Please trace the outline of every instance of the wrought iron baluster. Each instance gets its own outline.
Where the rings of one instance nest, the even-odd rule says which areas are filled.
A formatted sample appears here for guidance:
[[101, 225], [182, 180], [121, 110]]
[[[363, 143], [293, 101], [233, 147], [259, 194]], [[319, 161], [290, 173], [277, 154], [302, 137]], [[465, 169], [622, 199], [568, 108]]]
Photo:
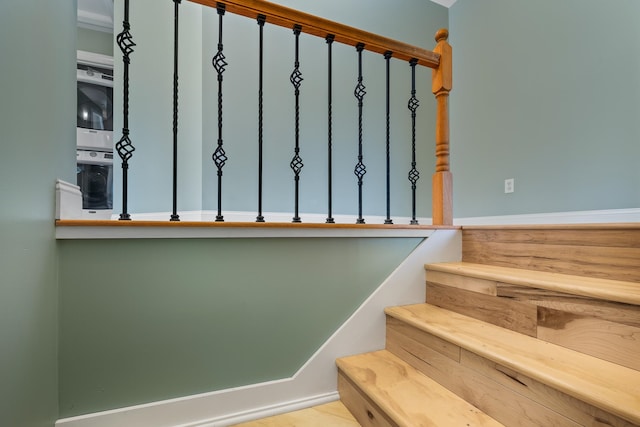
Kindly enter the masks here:
[[336, 223], [332, 215], [332, 68], [332, 47], [335, 37], [332, 33], [326, 36], [326, 41], [328, 48], [328, 215], [325, 223]]
[[363, 162], [363, 100], [366, 93], [364, 84], [362, 83], [363, 79], [362, 70], [362, 52], [364, 49], [364, 43], [358, 43], [356, 47], [358, 54], [358, 82], [353, 93], [358, 101], [358, 162], [355, 167], [354, 173], [358, 179], [358, 218], [356, 222], [358, 224], [364, 224], [365, 222], [362, 213], [362, 193], [363, 177], [366, 173], [366, 168]]
[[386, 212], [387, 216], [384, 222], [386, 224], [394, 224], [390, 216], [390, 60], [392, 56], [392, 51], [387, 51], [384, 55], [386, 62]]
[[173, 86], [173, 210], [169, 221], [180, 221], [177, 211], [177, 177], [178, 133], [178, 47], [179, 25], [179, 5], [182, 0], [173, 0], [174, 4], [174, 63]]
[[262, 201], [263, 179], [263, 32], [266, 19], [266, 15], [259, 14], [257, 18], [257, 22], [259, 26], [259, 79], [258, 102], [258, 214], [256, 218], [256, 222], [265, 222], [264, 217], [262, 214]]
[[303, 80], [302, 75], [299, 69], [299, 38], [302, 27], [296, 24], [293, 29], [295, 37], [295, 56], [294, 69], [290, 77], [290, 81], [295, 89], [295, 141], [294, 156], [290, 164], [290, 166], [294, 173], [295, 189], [295, 211], [292, 223], [301, 223], [301, 219], [299, 216], [299, 176], [303, 166], [304, 166], [301, 157], [299, 156], [300, 148], [299, 140], [300, 132], [300, 123], [299, 100], [300, 91], [299, 89]]
[[124, 7], [124, 12], [123, 31], [117, 35], [116, 41], [123, 54], [124, 71], [123, 76], [123, 126], [121, 139], [116, 143], [115, 147], [122, 161], [123, 184], [122, 195], [122, 211], [119, 217], [120, 220], [131, 220], [130, 215], [127, 211], [128, 189], [128, 161], [132, 156], [135, 149], [129, 137], [129, 128], [128, 124], [129, 108], [129, 76], [130, 54], [133, 53], [135, 44], [130, 33], [129, 10], [129, 0], [125, 0]]
[[217, 147], [212, 155], [212, 160], [217, 168], [218, 206], [218, 210], [215, 222], [224, 222], [224, 217], [222, 214], [222, 178], [223, 174], [222, 170], [225, 164], [228, 159], [224, 150], [222, 134], [223, 126], [223, 74], [227, 65], [226, 59], [223, 53], [223, 17], [226, 9], [224, 4], [218, 2], [217, 7], [217, 11], [219, 19], [219, 26], [217, 52], [212, 59], [212, 64], [217, 73], [218, 87], [218, 134]]
[[416, 184], [419, 178], [419, 173], [416, 168], [416, 111], [419, 106], [419, 102], [415, 95], [416, 95], [415, 80], [415, 68], [417, 63], [417, 59], [413, 59], [410, 61], [411, 73], [411, 97], [408, 102], [408, 108], [411, 112], [412, 124], [412, 155], [411, 170], [409, 171], [408, 178], [412, 185], [412, 218], [409, 224], [417, 225], [418, 221], [416, 218]]

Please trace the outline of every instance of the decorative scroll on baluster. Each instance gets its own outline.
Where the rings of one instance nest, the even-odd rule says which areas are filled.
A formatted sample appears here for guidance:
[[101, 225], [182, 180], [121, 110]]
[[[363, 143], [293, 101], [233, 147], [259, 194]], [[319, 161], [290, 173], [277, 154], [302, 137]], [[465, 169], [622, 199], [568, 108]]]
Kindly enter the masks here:
[[359, 42], [356, 47], [358, 54], [358, 82], [354, 91], [354, 95], [358, 101], [358, 109], [359, 113], [358, 126], [358, 162], [355, 167], [354, 173], [358, 179], [358, 218], [356, 222], [358, 224], [364, 224], [365, 222], [362, 212], [362, 191], [363, 177], [366, 173], [366, 168], [362, 161], [363, 159], [363, 100], [366, 93], [364, 84], [362, 83], [363, 79], [362, 70], [362, 52], [364, 49], [364, 44]]
[[135, 44], [130, 33], [129, 12], [129, 0], [125, 0], [124, 7], [124, 12], [123, 31], [117, 35], [116, 41], [123, 54], [124, 71], [123, 76], [123, 126], [121, 139], [116, 143], [115, 147], [122, 161], [122, 166], [123, 176], [122, 180], [123, 184], [122, 194], [123, 198], [122, 203], [122, 211], [119, 217], [120, 220], [131, 220], [130, 215], [127, 211], [128, 189], [128, 161], [132, 156], [135, 149], [129, 137], [128, 119], [129, 113], [129, 76], [130, 54], [133, 53]]
[[409, 171], [408, 178], [412, 185], [412, 217], [410, 224], [415, 225], [419, 224], [416, 218], [416, 194], [417, 182], [419, 178], [419, 173], [416, 167], [416, 111], [419, 106], [419, 102], [415, 95], [416, 95], [415, 76], [415, 69], [417, 62], [416, 58], [410, 61], [411, 73], [411, 97], [408, 102], [408, 108], [411, 112], [412, 126], [412, 138], [411, 151], [412, 155], [411, 170]]
[[174, 63], [173, 86], [173, 210], [169, 221], [181, 221], [177, 212], [177, 181], [178, 129], [178, 47], [179, 25], [179, 6], [181, 0], [174, 0]]
[[294, 69], [290, 77], [290, 81], [295, 89], [295, 141], [294, 156], [290, 164], [295, 176], [295, 211], [292, 223], [298, 223], [302, 222], [299, 216], [299, 175], [303, 166], [304, 166], [301, 158], [299, 155], [300, 150], [299, 139], [300, 134], [299, 130], [300, 126], [299, 99], [300, 91], [299, 89], [303, 80], [302, 75], [299, 69], [299, 38], [302, 27], [296, 24], [293, 29], [295, 37], [295, 56]]
[[439, 66], [432, 71], [432, 89], [437, 101], [436, 130], [436, 171], [433, 176], [432, 209], [433, 225], [453, 225], [452, 196], [452, 175], [449, 168], [449, 132], [448, 101], [449, 93], [452, 88], [452, 49], [447, 41], [449, 33], [445, 28], [436, 32], [435, 40], [437, 44], [433, 52], [440, 55]]
[[224, 150], [222, 134], [223, 126], [223, 74], [227, 65], [226, 59], [223, 53], [223, 17], [225, 13], [225, 5], [218, 2], [217, 11], [219, 19], [219, 28], [217, 52], [212, 59], [212, 64], [217, 73], [218, 87], [218, 134], [217, 147], [212, 155], [212, 160], [217, 168], [218, 204], [218, 210], [215, 222], [224, 222], [224, 217], [222, 214], [222, 185], [223, 167], [228, 159]]
[[328, 215], [325, 223], [335, 224], [335, 220], [332, 216], [332, 72], [333, 68], [332, 61], [332, 47], [335, 37], [332, 33], [326, 36], [326, 41], [328, 49]]
[[264, 217], [262, 214], [262, 200], [263, 178], [263, 30], [266, 19], [265, 15], [260, 14], [257, 18], [257, 22], [259, 26], [259, 79], [258, 102], [258, 214], [256, 218], [256, 222], [265, 222]]
[[386, 218], [384, 222], [386, 224], [394, 224], [390, 216], [390, 60], [392, 56], [392, 51], [387, 51], [384, 55], [386, 63]]

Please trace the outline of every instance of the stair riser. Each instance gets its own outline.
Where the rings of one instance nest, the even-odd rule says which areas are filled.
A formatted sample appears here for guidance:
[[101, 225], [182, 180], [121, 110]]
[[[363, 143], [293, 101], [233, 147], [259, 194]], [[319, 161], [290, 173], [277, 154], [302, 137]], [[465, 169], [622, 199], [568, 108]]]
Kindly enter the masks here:
[[561, 229], [557, 228], [545, 229], [479, 229], [467, 228], [463, 229], [463, 261], [467, 262], [494, 265], [610, 279], [640, 282], [640, 269], [637, 264], [640, 259], [640, 227], [630, 227], [626, 229]]
[[536, 337], [537, 310], [536, 306], [506, 298], [487, 295], [439, 284], [432, 283], [427, 273], [428, 282], [426, 288], [426, 302], [453, 311], [530, 336]]
[[[458, 275], [439, 272], [435, 276], [427, 271], [426, 302], [461, 314], [578, 351], [640, 371], [640, 326], [640, 307], [627, 304], [606, 302], [592, 298], [575, 296], [556, 292], [518, 286], [495, 282], [488, 292], [487, 280], [481, 279], [474, 286], [474, 278], [466, 277], [462, 281]], [[459, 288], [460, 283], [464, 283], [465, 290]], [[490, 294], [495, 288], [495, 296]]]
[[339, 369], [338, 376], [338, 389], [341, 400], [360, 424], [364, 427], [399, 427], [392, 420], [388, 418], [380, 408], [366, 396], [366, 394], [341, 371]]
[[601, 426], [630, 427], [634, 425], [556, 390], [492, 362], [449, 343], [445, 348], [440, 339], [393, 318], [387, 317], [387, 349], [414, 367], [505, 425], [517, 427], [560, 426]]

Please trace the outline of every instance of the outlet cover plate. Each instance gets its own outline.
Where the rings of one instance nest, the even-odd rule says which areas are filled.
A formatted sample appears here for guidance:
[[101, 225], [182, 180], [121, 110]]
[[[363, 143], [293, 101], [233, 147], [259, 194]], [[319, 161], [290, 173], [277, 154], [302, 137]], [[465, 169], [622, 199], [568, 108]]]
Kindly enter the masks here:
[[515, 187], [514, 186], [515, 182], [514, 178], [509, 178], [511, 179], [505, 179], [504, 184], [504, 192], [507, 193], [512, 193], [515, 191]]

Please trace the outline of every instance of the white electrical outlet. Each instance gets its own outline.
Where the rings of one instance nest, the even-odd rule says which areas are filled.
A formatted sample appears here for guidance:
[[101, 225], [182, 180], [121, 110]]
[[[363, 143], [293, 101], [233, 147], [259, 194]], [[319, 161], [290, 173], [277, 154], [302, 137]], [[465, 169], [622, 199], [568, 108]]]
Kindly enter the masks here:
[[504, 184], [504, 192], [507, 193], [513, 193], [515, 190], [514, 183], [515, 185], [514, 178], [509, 178], [511, 179], [505, 179]]

